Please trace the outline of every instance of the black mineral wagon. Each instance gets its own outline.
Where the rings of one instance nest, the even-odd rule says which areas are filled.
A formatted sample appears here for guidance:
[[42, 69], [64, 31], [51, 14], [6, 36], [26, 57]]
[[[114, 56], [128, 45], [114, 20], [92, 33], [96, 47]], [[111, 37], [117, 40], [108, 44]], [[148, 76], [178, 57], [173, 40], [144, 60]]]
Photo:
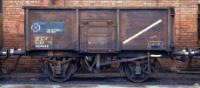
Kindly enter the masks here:
[[170, 52], [173, 45], [172, 39], [173, 19], [173, 8], [95, 8], [97, 7], [91, 8], [55, 7], [24, 6], [25, 12], [25, 36], [26, 54], [32, 56], [37, 56], [46, 57], [45, 70], [48, 74], [48, 75], [52, 80], [60, 82], [68, 80], [76, 71], [78, 69], [82, 67], [81, 63], [84, 63], [87, 69], [92, 72], [100, 72], [107, 68], [113, 64], [118, 64], [120, 69], [124, 72], [128, 79], [134, 82], [141, 82], [147, 80], [147, 79], [153, 71], [155, 58], [162, 57], [166, 55]]

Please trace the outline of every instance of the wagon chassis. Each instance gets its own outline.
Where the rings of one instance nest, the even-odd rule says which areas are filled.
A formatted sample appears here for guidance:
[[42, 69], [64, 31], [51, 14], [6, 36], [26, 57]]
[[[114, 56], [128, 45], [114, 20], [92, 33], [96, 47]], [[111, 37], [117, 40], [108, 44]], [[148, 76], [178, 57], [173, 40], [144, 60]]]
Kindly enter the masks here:
[[[82, 59], [85, 65], [87, 70], [90, 72], [99, 73], [103, 72], [103, 67], [109, 66], [113, 64], [118, 64], [121, 66], [117, 67], [120, 71], [125, 73], [129, 80], [133, 81], [134, 82], [141, 82], [145, 81], [150, 77], [151, 73], [153, 73], [155, 69], [152, 64], [153, 64], [152, 60], [156, 59], [155, 57], [151, 57], [149, 52], [146, 56], [141, 56], [130, 58], [122, 58], [124, 59], [117, 57], [116, 56], [114, 60], [107, 60], [104, 56], [102, 59], [103, 54], [96, 54], [96, 56], [92, 55], [93, 56], [87, 56], [83, 57], [82, 55], [75, 57], [70, 57], [72, 58], [67, 57], [53, 56], [49, 56], [44, 59], [42, 59], [43, 67], [43, 72], [48, 75], [51, 80], [58, 82], [63, 82], [69, 80], [72, 75], [79, 69], [78, 65]], [[126, 65], [129, 63], [135, 64], [135, 67], [130, 66], [132, 65]], [[101, 61], [105, 59], [108, 61], [104, 62], [103, 62]], [[126, 69], [128, 67], [131, 69]], [[39, 56], [39, 57], [43, 58], [40, 56]], [[135, 69], [134, 71], [132, 70]], [[134, 77], [133, 75], [134, 73]]]

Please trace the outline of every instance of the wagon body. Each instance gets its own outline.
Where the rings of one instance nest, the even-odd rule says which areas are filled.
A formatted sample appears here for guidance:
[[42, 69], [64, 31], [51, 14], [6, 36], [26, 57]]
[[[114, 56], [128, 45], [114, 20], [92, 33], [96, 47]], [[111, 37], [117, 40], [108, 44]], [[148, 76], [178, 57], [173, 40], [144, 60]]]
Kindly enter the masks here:
[[70, 8], [48, 7], [25, 7], [25, 13], [26, 21], [25, 19], [26, 47], [26, 51], [45, 50], [49, 51], [54, 50], [71, 51], [75, 51], [81, 53], [118, 53], [121, 51], [143, 51], [152, 50], [169, 51], [172, 44], [172, 25], [171, 8], [110, 8]]
[[82, 67], [86, 69], [91, 72], [99, 72], [104, 70], [108, 68], [111, 68], [117, 64], [119, 64], [117, 67], [126, 74], [127, 78], [134, 82], [142, 82], [148, 79], [153, 68], [150, 64], [155, 62], [155, 58], [160, 57], [163, 55], [169, 55], [169, 53], [173, 44], [172, 41], [172, 31], [173, 25], [172, 18], [171, 14], [172, 12], [170, 8], [106, 8], [92, 8], [58, 7], [35, 7], [29, 6], [25, 8], [25, 37], [26, 53], [31, 56], [42, 55], [45, 62], [44, 68], [48, 73], [49, 78], [55, 81], [62, 82], [67, 80], [75, 73], [77, 69]]

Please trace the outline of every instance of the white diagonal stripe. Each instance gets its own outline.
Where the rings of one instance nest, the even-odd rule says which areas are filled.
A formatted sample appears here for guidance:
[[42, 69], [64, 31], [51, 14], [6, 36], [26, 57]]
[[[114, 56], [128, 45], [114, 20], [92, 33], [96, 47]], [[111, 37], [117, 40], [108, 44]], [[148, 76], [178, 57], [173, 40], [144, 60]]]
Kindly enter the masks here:
[[129, 42], [133, 39], [139, 36], [152, 28], [162, 22], [161, 18], [160, 20], [157, 21], [147, 27], [134, 35], [123, 41], [123, 44], [125, 44]]

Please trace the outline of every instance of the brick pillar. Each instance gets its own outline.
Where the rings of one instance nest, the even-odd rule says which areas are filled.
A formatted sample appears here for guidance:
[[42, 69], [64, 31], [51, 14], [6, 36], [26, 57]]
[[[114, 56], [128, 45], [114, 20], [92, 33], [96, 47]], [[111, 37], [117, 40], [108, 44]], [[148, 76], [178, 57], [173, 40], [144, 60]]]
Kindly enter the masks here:
[[177, 43], [178, 43], [177, 46], [179, 47], [183, 47], [181, 48], [185, 47], [192, 48], [197, 47], [197, 39], [198, 41], [197, 34], [197, 15], [198, 17], [197, 13], [198, 9], [197, 0], [189, 0], [191, 1], [184, 0], [180, 0], [179, 3], [180, 4], [178, 9], [180, 10], [176, 13], [177, 15], [178, 20], [176, 20], [179, 26], [178, 32], [176, 34], [177, 40], [178, 38]]

